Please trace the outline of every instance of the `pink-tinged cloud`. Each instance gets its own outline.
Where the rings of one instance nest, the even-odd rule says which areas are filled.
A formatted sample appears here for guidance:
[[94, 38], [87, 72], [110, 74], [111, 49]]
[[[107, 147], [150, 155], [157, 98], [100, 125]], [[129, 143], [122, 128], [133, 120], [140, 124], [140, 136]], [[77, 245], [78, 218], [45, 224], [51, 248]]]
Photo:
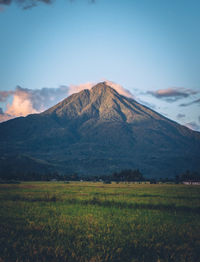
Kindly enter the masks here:
[[4, 114], [1, 109], [0, 120], [0, 122], [6, 121], [6, 120], [20, 116], [26, 116], [30, 114], [37, 113], [39, 113], [45, 110], [59, 102], [63, 99], [67, 97], [69, 94], [69, 87], [65, 86], [61, 86], [57, 88], [50, 88], [34, 89], [36, 90], [31, 89], [23, 88], [19, 86], [13, 91], [1, 91], [0, 94], [0, 102], [6, 102], [9, 97], [13, 95], [13, 99], [10, 105], [8, 102], [6, 111]]
[[19, 116], [25, 116], [29, 114], [37, 113], [39, 112], [35, 109], [34, 109], [31, 101], [27, 93], [19, 91], [21, 92], [14, 94], [14, 96], [13, 101], [11, 105], [9, 104], [7, 105], [7, 109], [6, 113], [10, 115], [18, 117]]
[[132, 98], [134, 98], [130, 91], [126, 89], [122, 86], [121, 85], [111, 81], [107, 80], [103, 81], [108, 85], [114, 89], [120, 94], [127, 97]]
[[11, 116], [5, 113], [1, 115], [0, 113], [0, 123], [3, 122], [4, 122], [11, 119], [15, 118], [17, 116]]
[[97, 83], [88, 82], [83, 84], [77, 85], [71, 85], [69, 88], [69, 95], [74, 94], [72, 93], [77, 93], [85, 89], [90, 89]]
[[154, 91], [148, 91], [147, 93], [152, 95], [153, 96], [157, 98], [165, 99], [169, 102], [172, 102], [182, 98], [190, 97], [188, 96], [197, 94], [197, 91], [191, 89], [187, 89], [182, 87], [175, 87], [173, 88], [161, 89]]
[[0, 108], [0, 123], [11, 119], [15, 117], [11, 116], [10, 115], [3, 112], [2, 108]]

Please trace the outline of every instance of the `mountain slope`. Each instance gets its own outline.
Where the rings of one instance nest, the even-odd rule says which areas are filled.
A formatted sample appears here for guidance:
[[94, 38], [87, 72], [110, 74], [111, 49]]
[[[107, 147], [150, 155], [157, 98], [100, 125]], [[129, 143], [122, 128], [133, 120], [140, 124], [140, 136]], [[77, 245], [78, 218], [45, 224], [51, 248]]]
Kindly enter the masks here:
[[[35, 159], [44, 161], [48, 166], [47, 171], [52, 165], [52, 170], [56, 170], [63, 173], [70, 172], [77, 172], [81, 174], [106, 174], [126, 168], [138, 168], [147, 176], [172, 177], [187, 169], [196, 170], [200, 170], [200, 134], [191, 130], [172, 121], [129, 98], [123, 96], [103, 82], [96, 85], [90, 90], [84, 90], [69, 97], [53, 107], [40, 114], [28, 115], [30, 116], [14, 119], [0, 124], [0, 153], [1, 155], [0, 164], [6, 162], [11, 156], [14, 158], [24, 154]], [[7, 172], [7, 169], [0, 170], [0, 172]], [[46, 172], [44, 167], [42, 172]], [[26, 171], [29, 171], [27, 166]]]

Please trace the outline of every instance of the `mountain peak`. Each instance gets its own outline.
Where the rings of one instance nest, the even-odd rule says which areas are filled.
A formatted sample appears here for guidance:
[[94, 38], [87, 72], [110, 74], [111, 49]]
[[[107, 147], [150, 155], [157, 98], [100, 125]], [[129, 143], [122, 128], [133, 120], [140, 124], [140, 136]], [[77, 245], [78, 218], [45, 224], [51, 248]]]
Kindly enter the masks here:
[[91, 90], [95, 91], [94, 90], [109, 91], [115, 91], [116, 93], [116, 90], [111, 87], [106, 81], [102, 82], [101, 82], [92, 87], [93, 88]]
[[143, 106], [132, 99], [127, 97], [120, 94], [106, 82], [100, 82], [91, 88], [90, 90], [86, 89], [72, 95], [53, 107], [41, 114], [48, 115], [52, 115], [56, 116], [60, 119], [61, 118], [65, 121], [73, 119], [81, 119], [81, 121], [87, 121], [87, 119], [92, 119], [98, 121], [115, 121], [131, 123], [135, 122], [142, 121], [153, 118], [158, 119], [162, 119], [163, 117], [155, 112]]
[[108, 84], [105, 82], [101, 82], [97, 84], [90, 89], [90, 93], [92, 96], [101, 97], [101, 99], [104, 95], [105, 96], [109, 97], [115, 95], [119, 95], [119, 93], [113, 88]]

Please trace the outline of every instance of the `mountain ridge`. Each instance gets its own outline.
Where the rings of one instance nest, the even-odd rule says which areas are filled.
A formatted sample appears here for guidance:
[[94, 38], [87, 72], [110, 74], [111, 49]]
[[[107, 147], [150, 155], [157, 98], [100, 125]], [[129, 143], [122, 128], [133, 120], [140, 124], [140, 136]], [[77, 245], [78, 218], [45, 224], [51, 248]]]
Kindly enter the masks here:
[[[137, 169], [138, 168], [147, 176], [165, 176], [172, 177], [187, 169], [200, 170], [199, 158], [200, 140], [200, 134], [189, 129], [167, 118], [132, 99], [119, 94], [119, 93], [104, 82], [96, 85], [89, 90], [87, 89], [77, 93], [73, 94], [56, 105], [45, 111], [39, 114], [30, 115], [24, 118], [14, 119], [4, 123], [0, 124], [0, 152], [2, 156], [0, 160], [0, 164], [5, 166], [3, 158], [6, 159], [13, 155], [28, 155], [31, 159], [41, 160], [48, 163], [48, 172], [52, 164], [52, 169], [62, 173], [71, 172], [76, 172], [82, 174], [107, 174], [127, 168]], [[5, 167], [3, 171], [0, 167], [0, 173], [7, 171]]]
[[[133, 110], [133, 108], [130, 108], [131, 103], [135, 103], [136, 105], [140, 107], [144, 107], [145, 109], [146, 110], [150, 112], [150, 116], [153, 112], [155, 118], [166, 118], [164, 117], [158, 113], [140, 104], [135, 100], [131, 98], [128, 98], [124, 96], [119, 94], [115, 89], [106, 85], [106, 82], [102, 82], [102, 83], [95, 85], [91, 90], [87, 89], [81, 91], [81, 92], [73, 94], [56, 105], [42, 113], [43, 114], [45, 115], [49, 113], [53, 113], [53, 111], [57, 110], [61, 107], [62, 110], [65, 106], [66, 100], [68, 106], [72, 103], [74, 102], [74, 97], [76, 102], [78, 101], [76, 99], [78, 95], [79, 97], [79, 102], [84, 100], [84, 102], [97, 109], [97, 105], [99, 110], [102, 115], [105, 115], [101, 112], [105, 110], [105, 104], [108, 108], [110, 104], [111, 105], [113, 106], [112, 102], [116, 101], [111, 101], [115, 95], [119, 100], [118, 103], [116, 102], [116, 107], [113, 108], [117, 111], [117, 106], [119, 110], [119, 102], [120, 100], [121, 105], [126, 104], [125, 106], [128, 107]], [[101, 104], [102, 96], [104, 96], [103, 99], [107, 101], [103, 101], [104, 108], [100, 108]], [[87, 106], [85, 103], [82, 107], [86, 107], [84, 110], [87, 111]], [[139, 111], [137, 110], [139, 109], [135, 108], [135, 112]], [[78, 112], [81, 113], [81, 111], [79, 108]], [[128, 111], [127, 108], [126, 111]], [[147, 114], [147, 112], [144, 113]], [[76, 110], [77, 112], [77, 107]]]

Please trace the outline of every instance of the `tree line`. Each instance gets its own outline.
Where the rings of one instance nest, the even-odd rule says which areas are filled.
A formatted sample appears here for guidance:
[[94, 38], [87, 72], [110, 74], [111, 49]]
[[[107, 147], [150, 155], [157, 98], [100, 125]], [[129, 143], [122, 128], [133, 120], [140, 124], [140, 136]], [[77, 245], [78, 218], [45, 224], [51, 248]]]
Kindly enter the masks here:
[[128, 169], [118, 172], [114, 172], [113, 174], [109, 175], [94, 175], [96, 176], [89, 175], [91, 176], [84, 175], [80, 175], [76, 173], [70, 174], [59, 174], [58, 172], [48, 173], [43, 174], [34, 172], [30, 173], [19, 173], [7, 175], [5, 174], [0, 176], [1, 181], [2, 180], [8, 180], [29, 181], [49, 181], [53, 180], [60, 181], [78, 181], [82, 180], [87, 181], [117, 181], [115, 182], [125, 181], [129, 182], [134, 181], [144, 181], [145, 179], [140, 171], [137, 169], [135, 170]]
[[119, 182], [123, 182], [146, 181], [150, 181], [150, 183], [164, 182], [174, 182], [179, 183], [183, 181], [200, 181], [200, 176], [199, 174], [195, 172], [187, 171], [175, 177], [174, 179], [162, 178], [157, 179], [153, 178], [148, 179], [143, 176], [139, 169], [131, 170], [133, 169], [125, 169], [118, 172], [115, 172], [110, 175], [97, 175], [91, 176], [93, 175], [80, 175], [76, 173], [68, 174], [61, 174], [57, 172], [47, 173], [42, 173], [44, 174], [34, 172], [30, 173], [26, 173], [6, 174], [5, 173], [1, 174], [0, 175], [0, 181], [12, 181], [10, 180], [17, 181], [81, 181], [79, 180], [86, 181], [102, 181], [108, 183], [112, 181]]

